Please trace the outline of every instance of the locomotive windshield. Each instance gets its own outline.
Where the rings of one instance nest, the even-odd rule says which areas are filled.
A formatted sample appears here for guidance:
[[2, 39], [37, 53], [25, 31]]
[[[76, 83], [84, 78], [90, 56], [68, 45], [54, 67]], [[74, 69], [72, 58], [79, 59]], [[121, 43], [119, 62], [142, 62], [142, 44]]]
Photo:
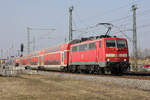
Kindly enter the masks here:
[[126, 42], [123, 40], [107, 40], [105, 41], [106, 45], [106, 48], [126, 48]]
[[115, 48], [116, 46], [115, 40], [106, 40], [106, 48]]
[[124, 40], [116, 40], [117, 42], [117, 48], [126, 48], [126, 44]]

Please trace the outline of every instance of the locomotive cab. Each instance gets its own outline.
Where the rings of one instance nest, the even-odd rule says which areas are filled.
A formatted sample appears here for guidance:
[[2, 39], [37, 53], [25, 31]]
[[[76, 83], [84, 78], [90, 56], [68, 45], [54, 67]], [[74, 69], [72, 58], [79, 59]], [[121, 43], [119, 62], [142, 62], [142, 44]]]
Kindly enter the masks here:
[[121, 73], [127, 71], [127, 70], [129, 67], [129, 58], [128, 51], [127, 40], [123, 38], [119, 38], [113, 37], [115, 38], [105, 38], [104, 41], [105, 55], [105, 59], [107, 68], [109, 68], [110, 69], [112, 73]]

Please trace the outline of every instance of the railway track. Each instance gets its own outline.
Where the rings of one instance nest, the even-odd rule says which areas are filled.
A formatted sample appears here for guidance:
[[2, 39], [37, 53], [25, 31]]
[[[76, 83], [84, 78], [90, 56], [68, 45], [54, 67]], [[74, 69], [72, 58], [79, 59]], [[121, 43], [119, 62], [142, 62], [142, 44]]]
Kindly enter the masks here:
[[150, 72], [128, 72], [130, 73], [125, 73], [121, 76], [124, 78], [138, 79], [143, 80], [150, 80]]
[[76, 73], [66, 72], [52, 71], [37, 71], [40, 72], [44, 72], [49, 73], [47, 72], [51, 72], [55, 73], [53, 72], [58, 73], [64, 74], [68, 74], [72, 75], [70, 74], [77, 75], [82, 75], [91, 76], [102, 77], [106, 77], [119, 78], [135, 79], [142, 80], [150, 80], [150, 72], [131, 72], [125, 73], [121, 75], [106, 75], [102, 74], [102, 75], [95, 74], [81, 73]]

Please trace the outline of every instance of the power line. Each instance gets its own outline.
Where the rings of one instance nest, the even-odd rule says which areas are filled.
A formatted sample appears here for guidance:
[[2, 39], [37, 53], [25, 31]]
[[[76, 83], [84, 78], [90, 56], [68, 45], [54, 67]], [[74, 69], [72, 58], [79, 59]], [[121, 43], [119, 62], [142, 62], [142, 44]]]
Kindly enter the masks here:
[[29, 55], [30, 51], [30, 41], [31, 43], [30, 38], [30, 30], [41, 30], [39, 31], [44, 30], [52, 30], [52, 31], [56, 29], [50, 28], [52, 29], [48, 28], [50, 29], [42, 28], [35, 28], [27, 27], [27, 52]]
[[74, 17], [72, 17], [72, 20], [74, 28], [77, 28], [77, 25], [74, 19]]
[[128, 15], [128, 16], [123, 17], [109, 21], [107, 22], [116, 22], [126, 19], [127, 19], [132, 15]]
[[78, 13], [77, 12], [76, 10], [75, 13], [75, 14], [79, 22], [83, 24], [84, 25], [86, 25], [83, 20], [82, 21]]
[[53, 29], [43, 28], [28, 28], [31, 30], [55, 30], [57, 29]]
[[[133, 17], [131, 16], [133, 15], [130, 15], [122, 17], [112, 20], [107, 22], [113, 23], [111, 22], [117, 22], [117, 23], [124, 20], [128, 21], [126, 19], [130, 20], [128, 19]], [[137, 16], [141, 16], [140, 17], [144, 16], [148, 14], [150, 14], [150, 13], [146, 13], [150, 11], [150, 9], [143, 11], [137, 14]], [[143, 14], [144, 14], [144, 15], [143, 15]]]
[[[128, 19], [132, 17], [130, 17], [131, 15], [128, 16], [123, 17], [116, 19], [115, 19], [111, 21], [108, 22], [112, 22], [110, 23], [115, 22], [124, 21], [122, 20], [128, 21], [124, 19]], [[144, 16], [148, 14], [150, 14], [150, 13], [146, 13], [149, 11], [150, 11], [150, 9], [143, 11], [137, 14], [137, 16], [143, 17]], [[123, 22], [117, 26], [124, 25], [124, 26], [127, 25], [131, 24], [131, 22], [125, 23], [127, 24], [122, 24]], [[144, 14], [144, 15], [143, 16], [143, 14]]]
[[[121, 10], [119, 9], [126, 8], [128, 6], [126, 5], [119, 7], [105, 12], [101, 14], [101, 19], [103, 15], [104, 17], [104, 14], [110, 14], [115, 12], [113, 11]], [[98, 16], [100, 15], [96, 15], [96, 16], [86, 19], [88, 20], [93, 19], [97, 17]]]
[[[101, 13], [100, 17], [101, 15], [101, 19], [103, 15], [104, 17], [106, 14], [110, 14], [118, 11], [124, 8], [128, 7], [129, 9], [130, 5], [132, 5], [132, 3], [130, 4], [129, 2], [128, 4], [115, 8], [102, 13]], [[85, 22], [85, 20], [89, 20], [88, 21], [93, 19], [97, 17], [98, 16], [99, 18], [99, 14], [97, 15], [96, 15], [93, 17], [88, 18], [82, 21], [83, 22]], [[143, 2], [145, 0], [136, 0], [136, 2], [135, 0], [136, 4], [140, 2]]]
[[[107, 22], [116, 22], [125, 21], [126, 19], [126, 23], [129, 19], [129, 18], [133, 18], [131, 16], [133, 15], [127, 15], [129, 16], [125, 16], [120, 18], [118, 18]], [[96, 28], [96, 25], [91, 26], [93, 25], [91, 25], [85, 28], [77, 29], [74, 31], [82, 32], [84, 32], [90, 29], [95, 28]], [[148, 14], [149, 13], [147, 13], [150, 9], [147, 10], [143, 11], [137, 14], [137, 16], [140, 16], [140, 18], [142, 14], [142, 17], [144, 13], [144, 16]], [[129, 23], [121, 24], [122, 25], [128, 25], [132, 22], [127, 22]], [[142, 2], [138, 0], [137, 0], [137, 2]], [[149, 27], [147, 26], [142, 26], [145, 27]], [[86, 33], [88, 33], [87, 31]], [[128, 19], [128, 20], [127, 21], [127, 19]], [[83, 31], [81, 31], [81, 30], [82, 30]]]
[[[123, 20], [131, 18], [132, 15], [127, 15], [129, 16], [125, 16], [120, 18], [118, 18], [107, 22], [119, 22]], [[141, 13], [141, 12], [137, 14], [139, 16], [150, 10], [150, 9], [148, 10], [146, 10]], [[88, 29], [93, 28], [93, 26], [89, 26], [86, 28], [81, 28], [84, 30]], [[127, 23], [126, 25], [128, 25]], [[80, 28], [79, 30], [81, 30]]]
[[[132, 15], [128, 15], [128, 16], [123, 17], [109, 21], [107, 22], [115, 22], [118, 21], [116, 22], [126, 19], [127, 19]], [[97, 27], [97, 25], [95, 25], [91, 26], [93, 25], [89, 26], [85, 28], [78, 29], [75, 31], [80, 30], [86, 30]]]
[[[128, 15], [128, 16], [123, 17], [109, 21], [110, 22], [118, 22], [122, 20], [124, 20], [130, 18], [131, 18], [132, 15]], [[143, 11], [139, 13], [137, 13], [137, 17], [138, 16], [142, 15], [142, 17], [144, 13], [144, 16], [148, 14], [150, 14], [150, 13], [146, 13], [150, 11], [150, 9]]]
[[[150, 31], [144, 31], [146, 32], [142, 32], [142, 34], [148, 34], [150, 33]], [[145, 36], [146, 36], [147, 35], [145, 35]]]
[[143, 28], [150, 27], [150, 23], [142, 25], [141, 25], [136, 28], [140, 29]]
[[[140, 16], [136, 15], [138, 16], [138, 20], [137, 20], [139, 22], [147, 21], [148, 19], [144, 19], [144, 20], [140, 19], [139, 18], [144, 17], [145, 18], [144, 16], [148, 15], [148, 14], [150, 14], [150, 13], [148, 13]], [[128, 25], [131, 24], [131, 21], [127, 23], [124, 23], [124, 22], [127, 22], [127, 20], [122, 21], [120, 23], [118, 23], [118, 27], [119, 25]], [[117, 23], [118, 21], [116, 21]], [[128, 21], [129, 21], [129, 20]], [[123, 24], [122, 23], [123, 23]]]

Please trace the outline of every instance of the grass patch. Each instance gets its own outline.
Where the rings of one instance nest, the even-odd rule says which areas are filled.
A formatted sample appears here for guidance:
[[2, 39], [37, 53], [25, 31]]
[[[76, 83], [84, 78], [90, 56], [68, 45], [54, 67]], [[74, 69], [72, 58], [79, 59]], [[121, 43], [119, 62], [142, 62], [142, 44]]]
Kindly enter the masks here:
[[116, 85], [118, 84], [106, 83], [101, 83], [83, 80], [72, 79], [70, 78], [65, 78], [57, 76], [37, 75], [22, 75], [18, 77], [12, 77], [0, 78], [0, 100], [110, 100], [136, 100], [141, 100], [141, 98], [145, 100], [149, 100], [150, 96], [150, 92], [146, 91], [139, 90], [132, 88], [120, 87]]

